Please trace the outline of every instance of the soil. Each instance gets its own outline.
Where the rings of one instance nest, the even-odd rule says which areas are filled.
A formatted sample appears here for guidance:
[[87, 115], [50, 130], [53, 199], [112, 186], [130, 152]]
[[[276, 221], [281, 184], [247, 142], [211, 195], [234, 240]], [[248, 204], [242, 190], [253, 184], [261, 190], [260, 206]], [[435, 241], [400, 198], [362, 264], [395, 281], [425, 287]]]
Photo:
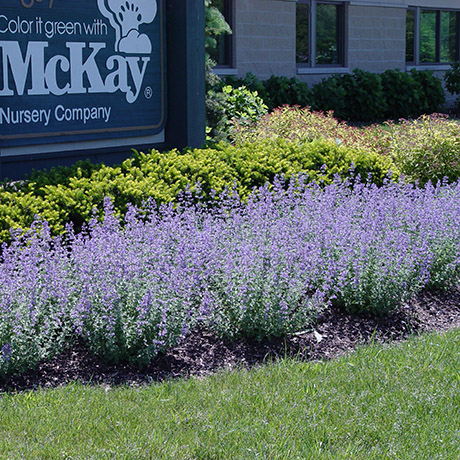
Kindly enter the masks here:
[[109, 366], [95, 357], [81, 344], [40, 365], [34, 370], [20, 376], [14, 376], [0, 383], [0, 392], [11, 391], [22, 391], [61, 386], [73, 382], [79, 382], [83, 384], [112, 386], [119, 385], [137, 386], [180, 377], [205, 376], [225, 368], [249, 368], [280, 357], [292, 356], [305, 361], [329, 359], [353, 351], [359, 345], [373, 341], [379, 343], [403, 340], [410, 335], [431, 331], [444, 331], [460, 327], [460, 287], [446, 292], [423, 292], [388, 316], [380, 318], [363, 315], [353, 315], [336, 308], [331, 308], [322, 314], [312, 329], [280, 339], [266, 340], [261, 342], [238, 340], [232, 342], [220, 339], [206, 330], [196, 330], [164, 355], [158, 357], [142, 370], [130, 365]]

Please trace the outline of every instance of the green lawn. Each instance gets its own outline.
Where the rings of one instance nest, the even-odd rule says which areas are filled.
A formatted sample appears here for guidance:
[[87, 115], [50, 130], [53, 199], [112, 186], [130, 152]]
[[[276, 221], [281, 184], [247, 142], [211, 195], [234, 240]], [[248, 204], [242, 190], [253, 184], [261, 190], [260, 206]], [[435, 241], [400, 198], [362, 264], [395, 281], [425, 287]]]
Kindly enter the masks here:
[[2, 396], [0, 400], [0, 459], [85, 459], [156, 459], [192, 460], [231, 459], [364, 459], [431, 459], [460, 459], [460, 330], [440, 335], [428, 335], [389, 347], [375, 346], [361, 348], [355, 354], [325, 363], [302, 363], [286, 360], [247, 371], [222, 372], [207, 378], [183, 380], [134, 389], [122, 388], [91, 388], [73, 385], [61, 389]]

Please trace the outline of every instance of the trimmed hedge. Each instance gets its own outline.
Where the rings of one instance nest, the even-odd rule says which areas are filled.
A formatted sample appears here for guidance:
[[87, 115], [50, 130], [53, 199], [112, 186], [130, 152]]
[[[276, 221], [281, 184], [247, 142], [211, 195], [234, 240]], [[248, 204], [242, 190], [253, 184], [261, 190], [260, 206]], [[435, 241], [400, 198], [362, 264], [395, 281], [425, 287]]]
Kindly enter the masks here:
[[330, 141], [319, 141], [303, 144], [278, 139], [246, 144], [236, 147], [222, 143], [212, 148], [180, 151], [174, 150], [163, 153], [153, 150], [149, 154], [137, 153], [118, 166], [90, 165], [87, 161], [70, 168], [63, 167], [47, 172], [36, 173], [21, 185], [7, 186], [0, 192], [0, 240], [8, 241], [10, 228], [28, 229], [37, 215], [47, 220], [53, 234], [64, 233], [66, 225], [71, 223], [78, 229], [94, 216], [93, 208], [103, 209], [104, 197], [110, 197], [113, 201], [116, 213], [121, 216], [125, 213], [127, 204], [141, 205], [149, 197], [160, 203], [174, 201], [188, 186], [193, 191], [200, 182], [201, 198], [206, 201], [212, 200], [227, 188], [235, 187], [243, 198], [248, 197], [253, 188], [272, 182], [276, 175], [284, 175], [288, 178], [301, 173], [308, 175], [309, 180], [331, 183], [335, 174], [343, 178], [358, 173], [365, 179], [381, 185], [390, 170], [396, 170], [391, 160], [380, 155], [340, 145]]
[[424, 114], [429, 114], [441, 110], [445, 102], [445, 96], [441, 80], [428, 70], [418, 71], [414, 69], [407, 73], [399, 70], [388, 70], [380, 74], [355, 69], [352, 74], [333, 75], [314, 85], [309, 89], [306, 83], [294, 78], [273, 76], [269, 79], [262, 82], [250, 73], [245, 78], [227, 77], [226, 82], [234, 87], [245, 86], [251, 90], [256, 91], [270, 109], [285, 105], [298, 105], [302, 107], [309, 106], [314, 110], [326, 112], [332, 110], [337, 117], [343, 120], [360, 121], [364, 122], [391, 119], [396, 120], [409, 117], [414, 118]]

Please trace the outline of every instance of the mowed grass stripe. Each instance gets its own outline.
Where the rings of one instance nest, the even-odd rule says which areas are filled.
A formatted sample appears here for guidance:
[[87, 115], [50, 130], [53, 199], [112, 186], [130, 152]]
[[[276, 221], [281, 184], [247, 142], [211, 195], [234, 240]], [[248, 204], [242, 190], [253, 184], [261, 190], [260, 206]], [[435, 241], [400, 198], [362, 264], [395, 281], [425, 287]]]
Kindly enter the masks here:
[[9, 460], [48, 459], [138, 460], [143, 459], [205, 460], [216, 459], [364, 459], [460, 459], [460, 331], [455, 330], [441, 335], [431, 334], [388, 346], [375, 345], [360, 348], [356, 353], [325, 363], [302, 363], [286, 359], [250, 370], [225, 371], [206, 378], [173, 381], [140, 388], [110, 388], [72, 385], [59, 389], [0, 396], [0, 458]]

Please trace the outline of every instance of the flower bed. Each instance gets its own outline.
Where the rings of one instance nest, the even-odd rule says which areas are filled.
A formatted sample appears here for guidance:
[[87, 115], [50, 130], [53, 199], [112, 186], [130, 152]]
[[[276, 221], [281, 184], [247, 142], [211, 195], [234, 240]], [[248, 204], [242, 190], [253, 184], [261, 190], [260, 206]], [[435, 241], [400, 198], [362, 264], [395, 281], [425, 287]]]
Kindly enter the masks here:
[[367, 311], [377, 314], [386, 313], [423, 288], [445, 288], [457, 283], [460, 264], [460, 184], [420, 189], [397, 183], [387, 183], [381, 188], [370, 184], [338, 182], [323, 187], [305, 184], [300, 179], [286, 186], [276, 180], [273, 193], [264, 187], [244, 204], [232, 193], [211, 209], [195, 204], [186, 197], [178, 208], [166, 205], [157, 210], [151, 203], [140, 213], [130, 207], [123, 226], [115, 216], [110, 201], [106, 202], [104, 223], [93, 221], [86, 232], [75, 234], [70, 228], [66, 238], [52, 238], [46, 224], [38, 225], [26, 241], [20, 238], [4, 248], [0, 265], [0, 376], [20, 372], [54, 355], [80, 337], [95, 354], [111, 362], [128, 361], [142, 364], [171, 346], [199, 324], [227, 338], [280, 336], [310, 326], [318, 313], [333, 302], [350, 311]]

